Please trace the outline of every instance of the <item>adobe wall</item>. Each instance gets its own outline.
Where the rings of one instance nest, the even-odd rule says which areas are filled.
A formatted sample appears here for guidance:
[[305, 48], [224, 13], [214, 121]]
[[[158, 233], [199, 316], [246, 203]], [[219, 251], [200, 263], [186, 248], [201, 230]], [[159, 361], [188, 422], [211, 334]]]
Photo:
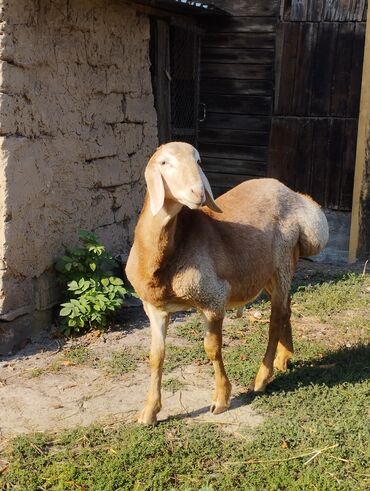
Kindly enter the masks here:
[[157, 130], [150, 75], [149, 46], [150, 27], [148, 17], [139, 14], [126, 2], [110, 0], [0, 0], [0, 257], [1, 290], [0, 295], [0, 349], [10, 345], [45, 322], [40, 312], [47, 311], [57, 298], [51, 269], [54, 261], [68, 246], [76, 243], [79, 229], [95, 230], [112, 253], [127, 253], [144, 193], [143, 168], [157, 143]]

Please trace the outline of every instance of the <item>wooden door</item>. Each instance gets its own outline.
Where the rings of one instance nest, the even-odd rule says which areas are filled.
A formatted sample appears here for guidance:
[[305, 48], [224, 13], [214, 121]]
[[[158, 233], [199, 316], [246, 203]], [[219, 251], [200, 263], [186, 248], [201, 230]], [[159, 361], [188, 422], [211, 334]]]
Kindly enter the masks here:
[[362, 68], [366, 12], [366, 2], [362, 0], [286, 0], [281, 3], [280, 16], [276, 33], [275, 92], [268, 161], [268, 175], [278, 178], [294, 189], [311, 195], [323, 206], [340, 210], [351, 210]]
[[202, 42], [201, 55], [201, 76], [200, 103], [205, 104], [206, 118], [200, 124], [199, 143], [203, 164], [215, 194], [219, 195], [241, 182], [250, 178], [267, 176], [267, 159], [273, 100], [273, 90], [275, 33], [278, 10], [278, 0], [214, 0], [211, 2], [229, 13], [228, 15], [204, 19], [202, 26], [205, 32]]

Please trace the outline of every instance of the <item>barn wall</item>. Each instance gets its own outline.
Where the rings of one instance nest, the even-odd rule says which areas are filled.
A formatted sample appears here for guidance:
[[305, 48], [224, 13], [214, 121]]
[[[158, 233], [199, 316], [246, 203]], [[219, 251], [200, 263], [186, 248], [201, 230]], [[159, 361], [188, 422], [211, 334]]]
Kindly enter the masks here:
[[367, 2], [363, 0], [348, 1], [344, 0], [286, 0], [281, 2], [280, 16], [276, 32], [276, 51], [275, 92], [268, 162], [268, 174], [279, 179], [295, 190], [309, 194], [323, 206], [334, 210], [349, 211], [352, 205], [353, 183], [364, 45]]
[[[149, 65], [149, 19], [122, 2], [109, 0], [0, 0], [1, 29], [0, 66], [1, 79], [0, 92], [1, 177], [0, 181], [1, 243], [0, 343], [10, 343], [17, 329], [29, 328], [32, 315], [49, 308], [56, 299], [51, 270], [54, 260], [69, 246], [76, 243], [79, 229], [95, 230], [112, 253], [126, 253], [144, 193], [143, 167], [157, 143], [156, 115], [154, 110]], [[14, 330], [9, 329], [8, 321], [25, 314]]]

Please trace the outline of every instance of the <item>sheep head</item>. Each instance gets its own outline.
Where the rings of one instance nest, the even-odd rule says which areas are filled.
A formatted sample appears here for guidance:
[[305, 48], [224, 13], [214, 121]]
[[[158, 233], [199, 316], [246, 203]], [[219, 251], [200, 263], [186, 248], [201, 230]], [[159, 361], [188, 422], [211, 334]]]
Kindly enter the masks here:
[[150, 159], [145, 170], [145, 177], [150, 199], [150, 205], [153, 216], [157, 215], [164, 205], [165, 200], [172, 200], [191, 209], [197, 209], [204, 205], [208, 206], [212, 210], [216, 212], [222, 212], [215, 203], [210, 185], [205, 175], [200, 167], [200, 158], [199, 153], [192, 145], [182, 142], [170, 142], [159, 147]]

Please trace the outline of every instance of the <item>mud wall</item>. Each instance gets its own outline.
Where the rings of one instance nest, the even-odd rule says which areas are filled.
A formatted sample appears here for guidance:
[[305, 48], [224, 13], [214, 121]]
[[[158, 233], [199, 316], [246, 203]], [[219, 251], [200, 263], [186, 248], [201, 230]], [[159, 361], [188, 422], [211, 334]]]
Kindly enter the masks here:
[[154, 108], [150, 75], [149, 46], [149, 18], [137, 13], [129, 3], [115, 0], [0, 0], [0, 253], [1, 258], [0, 271], [1, 282], [0, 299], [0, 345], [14, 342], [20, 331], [39, 327], [44, 321], [40, 312], [47, 311], [57, 298], [51, 267], [54, 261], [68, 246], [76, 243], [79, 229], [95, 230], [112, 253], [126, 255], [144, 193], [143, 168], [157, 141], [156, 116]]

